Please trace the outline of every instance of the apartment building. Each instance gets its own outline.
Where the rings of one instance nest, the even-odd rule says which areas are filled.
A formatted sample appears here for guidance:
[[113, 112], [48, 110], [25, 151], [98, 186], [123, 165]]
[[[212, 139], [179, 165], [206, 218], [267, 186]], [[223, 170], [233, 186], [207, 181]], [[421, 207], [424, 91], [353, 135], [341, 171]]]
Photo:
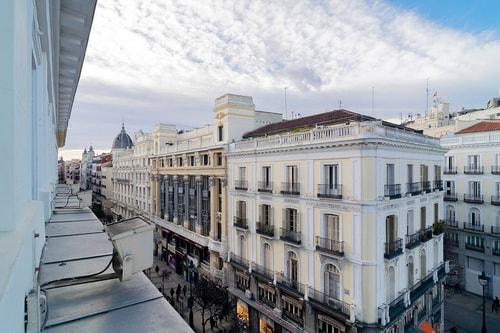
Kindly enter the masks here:
[[225, 145], [235, 140], [240, 140], [242, 133], [267, 124], [281, 121], [281, 114], [256, 110], [252, 97], [231, 94], [227, 94], [216, 99], [213, 111], [213, 124], [190, 130], [177, 129], [175, 125], [159, 124], [154, 129], [154, 151], [151, 161], [152, 182], [151, 186], [152, 204], [151, 219], [157, 226], [158, 239], [157, 250], [160, 255], [173, 269], [194, 279], [203, 274], [225, 281], [225, 264], [227, 257], [227, 235], [226, 196], [227, 182], [225, 156]]
[[500, 121], [496, 120], [479, 122], [472, 126], [441, 138], [441, 146], [449, 150], [445, 156], [445, 166], [443, 172], [444, 190], [444, 203], [445, 221], [447, 228], [445, 243], [446, 252], [454, 268], [453, 272], [457, 282], [462, 283], [467, 291], [482, 295], [482, 287], [478, 282], [478, 277], [483, 271], [491, 278], [488, 287], [485, 291], [487, 296], [491, 297], [500, 294]]
[[240, 317], [247, 321], [250, 332], [402, 332], [428, 323], [437, 327], [443, 324], [443, 280], [449, 266], [443, 260], [443, 225], [440, 221], [443, 208], [442, 162], [446, 150], [441, 148], [437, 139], [426, 136], [417, 131], [344, 110], [329, 112], [264, 126], [245, 134], [243, 140], [229, 143], [227, 153], [227, 189], [228, 281], [229, 289], [238, 299], [237, 309]]
[[127, 218], [140, 215], [149, 218], [151, 210], [151, 187], [150, 189], [151, 169], [149, 163], [149, 159], [152, 154], [153, 146], [153, 137], [151, 133], [145, 133], [141, 131], [134, 134], [134, 141], [126, 132], [123, 123], [121, 131], [114, 139], [111, 152], [113, 156], [113, 176], [112, 180], [113, 192], [113, 204], [114, 202], [113, 214], [116, 219]]

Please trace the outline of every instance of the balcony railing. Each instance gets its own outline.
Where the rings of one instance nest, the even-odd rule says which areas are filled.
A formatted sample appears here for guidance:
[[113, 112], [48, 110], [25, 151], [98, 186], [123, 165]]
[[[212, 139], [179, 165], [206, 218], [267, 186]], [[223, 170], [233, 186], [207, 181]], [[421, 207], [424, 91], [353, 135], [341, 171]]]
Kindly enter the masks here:
[[327, 309], [335, 311], [347, 316], [350, 316], [350, 312], [351, 308], [349, 304], [340, 300], [336, 298], [323, 293], [313, 288], [309, 288], [309, 300], [320, 304], [326, 307]]
[[457, 168], [456, 166], [454, 167], [449, 167], [444, 169], [443, 172], [445, 174], [457, 174]]
[[432, 226], [429, 226], [424, 229], [421, 229], [420, 232], [420, 238], [421, 242], [426, 242], [433, 238], [432, 237], [433, 232], [432, 230]]
[[256, 225], [256, 232], [270, 237], [274, 237], [274, 225], [270, 224], [266, 224], [261, 222], [257, 222]]
[[384, 243], [384, 249], [385, 249], [384, 253], [384, 257], [387, 259], [391, 259], [402, 254], [402, 240], [403, 239], [399, 238], [395, 240], [390, 242]]
[[280, 192], [281, 194], [296, 195], [300, 195], [300, 184], [298, 183], [294, 183], [282, 182], [281, 190]]
[[492, 164], [491, 169], [491, 173], [496, 175], [500, 174], [500, 167], [499, 165], [495, 165], [493, 166]]
[[483, 195], [473, 194], [464, 194], [464, 202], [471, 203], [481, 204], [484, 202]]
[[280, 228], [280, 239], [286, 241], [292, 242], [300, 245], [301, 243], [301, 232], [299, 231], [295, 231], [284, 228]]
[[483, 166], [479, 166], [473, 165], [471, 166], [464, 166], [464, 173], [467, 174], [483, 174], [484, 172], [484, 168]]
[[466, 242], [465, 244], [465, 248], [471, 250], [478, 252], [480, 252], [484, 253], [484, 246], [477, 245], [475, 244], [471, 244]]
[[242, 218], [240, 217], [234, 216], [234, 221], [233, 225], [236, 227], [243, 229], [248, 229], [248, 225], [247, 220], [246, 218]]
[[292, 291], [296, 294], [303, 296], [305, 293], [305, 285], [300, 283], [297, 281], [285, 276], [278, 276], [277, 281], [278, 286], [286, 287], [284, 288]]
[[342, 185], [338, 184], [333, 184], [335, 185], [329, 184], [318, 184], [318, 190], [317, 197], [324, 198], [342, 199]]
[[236, 190], [247, 190], [248, 188], [248, 181], [246, 180], [235, 180], [235, 185], [234, 185]]
[[300, 325], [303, 325], [303, 317], [296, 314], [292, 312], [285, 308], [283, 308], [282, 312], [284, 316], [285, 316], [290, 319], [294, 322]]
[[491, 204], [494, 205], [500, 205], [500, 196], [495, 195], [491, 195]]
[[443, 184], [443, 180], [434, 180], [433, 183], [433, 189], [436, 190], [442, 191], [444, 189]]
[[464, 222], [463, 227], [466, 230], [468, 230], [480, 232], [484, 232], [484, 225], [475, 224]]
[[500, 226], [491, 226], [491, 233], [494, 234], [500, 235]]
[[322, 238], [318, 236], [316, 236], [316, 250], [336, 255], [340, 256], [344, 256], [344, 242], [325, 238]]
[[385, 197], [389, 197], [390, 199], [401, 198], [401, 184], [386, 184], [384, 187], [384, 195]]
[[260, 265], [253, 262], [252, 265], [252, 272], [255, 272], [262, 276], [266, 277], [269, 281], [272, 281], [274, 277], [274, 271], [265, 267]]
[[420, 231], [418, 231], [414, 233], [409, 235], [406, 235], [406, 248], [411, 249], [416, 247], [421, 243], [420, 240]]
[[406, 183], [407, 187], [406, 192], [407, 194], [416, 195], [420, 194], [422, 190], [421, 189], [421, 183], [419, 182], [414, 182], [410, 183]]
[[239, 265], [248, 269], [249, 265], [249, 262], [247, 258], [244, 258], [233, 253], [232, 252], [230, 258], [231, 258], [230, 262], [233, 263], [239, 264]]
[[458, 200], [458, 196], [457, 193], [453, 192], [455, 193], [444, 193], [443, 200], [446, 201], [456, 201]]
[[432, 188], [431, 187], [431, 181], [422, 181], [422, 191], [426, 192], [427, 193], [431, 192]]
[[258, 184], [258, 192], [262, 192], [271, 193], [273, 192], [273, 182], [261, 181], [259, 181]]

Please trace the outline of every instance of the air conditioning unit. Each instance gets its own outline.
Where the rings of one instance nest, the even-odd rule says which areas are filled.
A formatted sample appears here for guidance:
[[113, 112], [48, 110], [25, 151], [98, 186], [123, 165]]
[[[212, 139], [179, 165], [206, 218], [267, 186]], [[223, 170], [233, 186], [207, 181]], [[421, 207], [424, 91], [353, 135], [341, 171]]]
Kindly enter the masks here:
[[251, 291], [247, 289], [245, 292], [245, 296], [249, 299], [252, 299], [253, 295]]

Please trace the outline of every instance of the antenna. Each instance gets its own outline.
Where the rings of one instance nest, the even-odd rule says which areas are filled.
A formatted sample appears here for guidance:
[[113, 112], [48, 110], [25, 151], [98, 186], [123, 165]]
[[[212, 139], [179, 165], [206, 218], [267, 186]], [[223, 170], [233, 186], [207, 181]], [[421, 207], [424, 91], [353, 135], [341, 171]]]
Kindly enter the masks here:
[[339, 101], [339, 108], [340, 110], [342, 106], [342, 102], [340, 99]]

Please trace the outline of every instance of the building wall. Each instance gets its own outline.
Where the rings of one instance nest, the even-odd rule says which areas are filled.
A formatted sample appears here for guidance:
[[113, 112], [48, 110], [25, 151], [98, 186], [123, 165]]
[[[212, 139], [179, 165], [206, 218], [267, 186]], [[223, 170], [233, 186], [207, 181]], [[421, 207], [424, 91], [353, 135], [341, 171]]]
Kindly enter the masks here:
[[[413, 164], [413, 182], [420, 182], [420, 164], [429, 168], [428, 181], [441, 180], [441, 172], [434, 174], [434, 166], [441, 166], [444, 150], [439, 148], [439, 142], [418, 134], [407, 135], [385, 129], [377, 123], [351, 125], [353, 135], [319, 140], [309, 139], [321, 137], [319, 132], [311, 134], [285, 134], [279, 137], [260, 138], [229, 144], [227, 153], [228, 175], [228, 244], [231, 258], [230, 286], [235, 294], [263, 317], [268, 316], [251, 303], [260, 296], [258, 286], [254, 281], [267, 281], [261, 274], [251, 272], [267, 269], [274, 273], [266, 278], [280, 299], [280, 295], [294, 295], [278, 280], [291, 278], [289, 253], [294, 253], [298, 261], [298, 269], [294, 287], [301, 297], [295, 296], [297, 302], [307, 304], [306, 308], [312, 307], [313, 316], [303, 312], [303, 321], [296, 329], [318, 331], [318, 315], [325, 317], [325, 313], [306, 299], [320, 299], [325, 292], [325, 268], [334, 266], [339, 272], [338, 294], [332, 302], [323, 300], [327, 307], [342, 306], [344, 310], [326, 314], [334, 322], [347, 329], [344, 316], [375, 327], [381, 318], [385, 305], [396, 305], [398, 296], [411, 289], [416, 289], [417, 281], [437, 272], [444, 263], [442, 251], [443, 235], [432, 236], [412, 246], [407, 240], [407, 213], [413, 209], [414, 233], [421, 232], [432, 226], [442, 210], [442, 192], [437, 185], [428, 191], [406, 196], [405, 186], [408, 181], [407, 164]], [[334, 246], [328, 251], [317, 249], [325, 245], [317, 237], [329, 239], [325, 229], [325, 215], [336, 215], [339, 220], [339, 240], [343, 245], [342, 252]], [[342, 185], [340, 198], [335, 191], [332, 197], [321, 197], [321, 185], [326, 184], [324, 166], [338, 164], [338, 185]], [[391, 216], [397, 221], [393, 238], [401, 240], [399, 251], [386, 259], [386, 219]], [[272, 206], [274, 234], [265, 236], [259, 230], [260, 215], [259, 208], [263, 203]], [[295, 209], [300, 215], [294, 241], [285, 240], [282, 228], [286, 228], [286, 209]], [[390, 198], [384, 191], [387, 164], [394, 164], [394, 182], [401, 185], [401, 197]], [[297, 193], [287, 193], [282, 183], [288, 180], [287, 167], [297, 166]], [[273, 184], [272, 192], [261, 192], [262, 169], [270, 166]], [[250, 272], [250, 300], [243, 292], [238, 279], [244, 272]], [[399, 325], [396, 331], [402, 331], [402, 318], [391, 318], [383, 326]], [[242, 202], [246, 203], [246, 224], [233, 223], [241, 218]], [[265, 261], [264, 244], [271, 246], [270, 264]], [[413, 260], [414, 282], [408, 282], [410, 273], [407, 264]], [[275, 306], [284, 313], [283, 301], [277, 300]], [[420, 218], [425, 212], [425, 226], [420, 226]], [[390, 281], [387, 273], [394, 269], [394, 278]], [[279, 326], [281, 316], [271, 318]], [[248, 182], [248, 187], [240, 187], [244, 180]], [[435, 204], [439, 212], [434, 213]], [[421, 214], [421, 207], [427, 208]]]

